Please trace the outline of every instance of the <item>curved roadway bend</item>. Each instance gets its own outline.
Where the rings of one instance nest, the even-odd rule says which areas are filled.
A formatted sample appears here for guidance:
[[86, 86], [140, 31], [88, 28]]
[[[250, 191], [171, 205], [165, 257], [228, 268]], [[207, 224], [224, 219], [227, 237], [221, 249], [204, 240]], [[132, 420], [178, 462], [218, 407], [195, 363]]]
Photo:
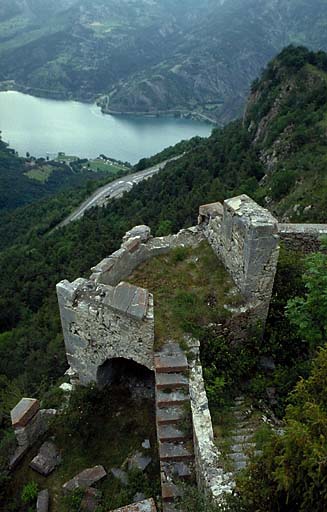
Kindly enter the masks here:
[[168, 162], [181, 158], [184, 155], [180, 155], [162, 162], [153, 167], [131, 174], [129, 174], [114, 181], [98, 189], [87, 199], [72, 213], [56, 227], [58, 228], [63, 227], [72, 222], [81, 218], [87, 210], [93, 207], [105, 205], [108, 200], [119, 196], [124, 192], [130, 191], [134, 185], [157, 174], [160, 170], [164, 168]]

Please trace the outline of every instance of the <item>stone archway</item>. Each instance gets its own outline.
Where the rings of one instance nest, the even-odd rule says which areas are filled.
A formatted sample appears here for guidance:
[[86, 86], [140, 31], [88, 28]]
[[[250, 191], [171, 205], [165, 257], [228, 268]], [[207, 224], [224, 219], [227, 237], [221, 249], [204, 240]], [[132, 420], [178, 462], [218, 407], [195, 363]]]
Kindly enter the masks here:
[[133, 360], [118, 357], [118, 358], [107, 359], [103, 364], [98, 367], [96, 378], [97, 384], [100, 388], [102, 388], [108, 385], [117, 385], [127, 388], [132, 392], [138, 394], [153, 394], [154, 388], [154, 372], [150, 370], [146, 367], [137, 363]]

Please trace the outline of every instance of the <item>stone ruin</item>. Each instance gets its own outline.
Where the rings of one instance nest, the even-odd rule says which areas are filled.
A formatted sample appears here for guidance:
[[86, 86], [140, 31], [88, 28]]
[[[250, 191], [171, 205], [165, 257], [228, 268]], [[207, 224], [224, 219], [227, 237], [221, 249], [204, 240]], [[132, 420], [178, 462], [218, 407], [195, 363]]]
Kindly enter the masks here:
[[[279, 224], [270, 212], [258, 205], [246, 195], [226, 200], [224, 204], [216, 203], [200, 206], [198, 225], [181, 231], [176, 235], [153, 238], [147, 226], [137, 226], [126, 234], [120, 249], [103, 260], [93, 268], [89, 279], [80, 278], [71, 283], [66, 280], [56, 285], [70, 377], [73, 385], [95, 383], [100, 386], [111, 383], [120, 367], [124, 373], [124, 365], [114, 365], [126, 361], [155, 374], [158, 437], [160, 456], [165, 456], [174, 461], [180, 455], [171, 448], [168, 456], [162, 448], [160, 435], [168, 435], [164, 423], [169, 412], [160, 408], [162, 382], [187, 387], [189, 394], [183, 400], [189, 399], [192, 413], [193, 443], [197, 484], [219, 502], [224, 492], [231, 492], [234, 484], [230, 474], [225, 474], [219, 464], [220, 453], [214, 445], [212, 424], [203, 379], [198, 344], [192, 342], [190, 349], [194, 356], [188, 364], [189, 372], [188, 383], [184, 382], [179, 366], [163, 369], [157, 360], [183, 358], [176, 347], [172, 355], [154, 353], [155, 301], [150, 291], [132, 285], [127, 282], [128, 278], [139, 265], [154, 257], [167, 253], [176, 247], [196, 247], [206, 239], [230, 274], [243, 300], [241, 311], [230, 311], [238, 323], [241, 313], [245, 319], [245, 337], [249, 327], [260, 325], [263, 332], [268, 313], [278, 261], [281, 239], [288, 248], [310, 252], [318, 249], [321, 236], [327, 235], [327, 225]], [[162, 481], [163, 498], [174, 496], [174, 486], [169, 485], [169, 471]], [[172, 405], [180, 393], [174, 391], [171, 395]], [[20, 425], [13, 421], [18, 441]], [[169, 433], [178, 436], [178, 430], [175, 426]], [[162, 475], [166, 463], [162, 458]], [[176, 377], [168, 376], [173, 369]], [[231, 337], [234, 326], [230, 323]], [[159, 375], [163, 370], [167, 375]]]

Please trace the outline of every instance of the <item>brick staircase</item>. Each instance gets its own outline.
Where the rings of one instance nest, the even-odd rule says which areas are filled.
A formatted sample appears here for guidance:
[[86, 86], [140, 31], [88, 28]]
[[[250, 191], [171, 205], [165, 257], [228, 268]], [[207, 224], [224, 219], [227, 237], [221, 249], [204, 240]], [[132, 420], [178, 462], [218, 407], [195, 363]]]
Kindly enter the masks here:
[[156, 353], [155, 358], [156, 393], [156, 410], [157, 432], [161, 475], [162, 497], [163, 512], [178, 512], [176, 501], [181, 495], [180, 483], [186, 480], [194, 480], [194, 461], [192, 431], [192, 425], [190, 405], [188, 373], [189, 369], [187, 358], [178, 344], [174, 343], [166, 343], [160, 352]]

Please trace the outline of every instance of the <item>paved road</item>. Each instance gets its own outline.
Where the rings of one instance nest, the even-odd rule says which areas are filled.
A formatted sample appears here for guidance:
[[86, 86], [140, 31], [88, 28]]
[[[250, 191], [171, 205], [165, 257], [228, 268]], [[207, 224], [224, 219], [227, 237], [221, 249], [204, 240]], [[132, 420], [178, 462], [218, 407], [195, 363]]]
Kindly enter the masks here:
[[165, 167], [168, 162], [179, 159], [182, 155], [178, 156], [162, 162], [153, 167], [131, 174], [124, 176], [98, 189], [87, 199], [71, 214], [56, 227], [59, 228], [64, 226], [83, 217], [84, 213], [89, 209], [96, 206], [103, 206], [107, 203], [109, 199], [121, 196], [125, 192], [129, 191], [138, 183], [151, 177], [156, 174]]

